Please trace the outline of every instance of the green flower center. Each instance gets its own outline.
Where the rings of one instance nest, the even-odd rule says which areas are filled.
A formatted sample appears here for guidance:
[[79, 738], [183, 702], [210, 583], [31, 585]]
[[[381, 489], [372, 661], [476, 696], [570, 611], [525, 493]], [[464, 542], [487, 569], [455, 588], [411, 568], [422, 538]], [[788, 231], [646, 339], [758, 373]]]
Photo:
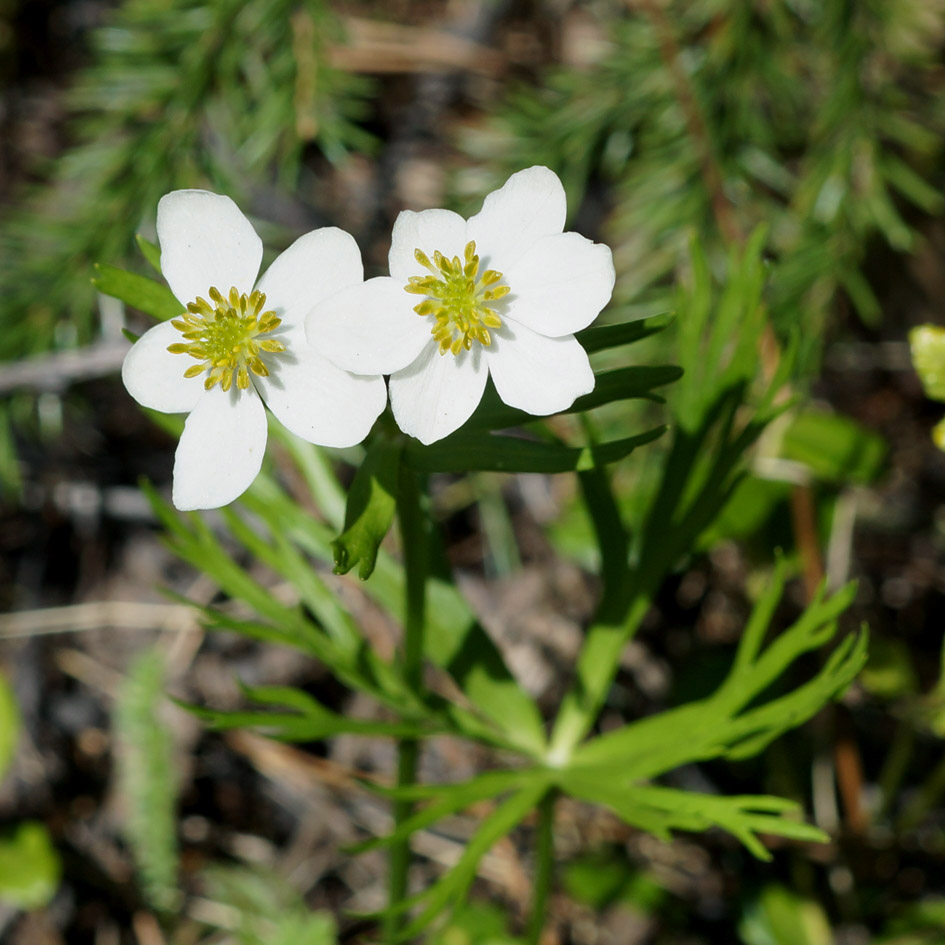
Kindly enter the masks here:
[[431, 274], [411, 277], [404, 289], [410, 293], [427, 297], [413, 309], [422, 317], [433, 317], [431, 333], [438, 344], [440, 355], [450, 351], [455, 357], [464, 349], [469, 350], [474, 340], [488, 347], [491, 343], [490, 328], [499, 329], [503, 322], [489, 304], [509, 294], [509, 286], [499, 284], [503, 273], [489, 269], [479, 274], [480, 257], [476, 254], [476, 243], [471, 241], [466, 244], [462, 262], [457, 255], [450, 259], [438, 251], [434, 252], [433, 261], [420, 249], [415, 250], [415, 258]]
[[274, 311], [263, 311], [267, 296], [257, 290], [248, 295], [239, 293], [233, 286], [225, 298], [215, 286], [209, 289], [210, 302], [201, 297], [187, 304], [187, 311], [171, 323], [180, 331], [185, 342], [169, 345], [167, 350], [174, 354], [186, 354], [200, 362], [186, 369], [183, 376], [189, 378], [207, 372], [204, 387], [208, 390], [218, 383], [227, 392], [235, 381], [239, 389], [248, 389], [250, 381], [250, 371], [259, 376], [268, 376], [269, 372], [260, 356], [261, 351], [273, 353], [285, 351], [285, 345], [277, 340], [259, 338], [282, 324]]

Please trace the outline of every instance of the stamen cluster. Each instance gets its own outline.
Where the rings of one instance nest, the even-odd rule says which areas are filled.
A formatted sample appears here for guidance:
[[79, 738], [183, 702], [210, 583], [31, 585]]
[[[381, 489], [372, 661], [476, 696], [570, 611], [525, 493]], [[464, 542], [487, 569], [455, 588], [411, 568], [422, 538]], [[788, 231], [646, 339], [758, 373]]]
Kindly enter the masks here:
[[186, 354], [200, 362], [184, 371], [184, 377], [192, 378], [207, 370], [204, 386], [208, 391], [218, 382], [224, 391], [229, 391], [235, 379], [238, 388], [245, 391], [250, 385], [250, 371], [264, 378], [270, 374], [260, 355], [261, 351], [275, 353], [285, 351], [285, 344], [275, 339], [259, 340], [259, 336], [269, 333], [282, 323], [273, 310], [263, 311], [267, 295], [257, 290], [248, 295], [231, 287], [226, 297], [214, 286], [209, 289], [210, 302], [201, 297], [187, 304], [187, 311], [171, 324], [181, 332], [186, 342], [169, 345], [166, 350], [174, 354]]
[[476, 252], [475, 240], [465, 245], [463, 262], [457, 255], [450, 259], [438, 251], [434, 252], [433, 261], [419, 248], [413, 253], [416, 259], [431, 275], [410, 277], [405, 290], [410, 293], [428, 297], [413, 308], [422, 317], [433, 316], [434, 322], [431, 333], [438, 344], [441, 356], [448, 351], [457, 356], [462, 349], [470, 350], [473, 340], [485, 346], [491, 346], [490, 328], [497, 329], [502, 325], [501, 319], [487, 303], [500, 299], [510, 292], [510, 286], [497, 284], [502, 278], [502, 273], [489, 268], [479, 275], [480, 259]]

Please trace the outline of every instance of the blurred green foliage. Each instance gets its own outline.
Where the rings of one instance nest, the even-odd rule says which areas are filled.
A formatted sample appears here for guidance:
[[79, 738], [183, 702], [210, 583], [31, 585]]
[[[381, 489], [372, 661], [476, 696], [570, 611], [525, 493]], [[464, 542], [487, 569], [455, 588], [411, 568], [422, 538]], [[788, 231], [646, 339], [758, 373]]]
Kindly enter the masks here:
[[4, 777], [11, 762], [16, 749], [19, 733], [20, 721], [19, 710], [11, 687], [3, 674], [0, 674], [0, 780]]
[[363, 77], [337, 71], [328, 64], [324, 49], [344, 36], [340, 21], [325, 0], [126, 0], [109, 13], [106, 24], [92, 33], [89, 63], [75, 78], [68, 95], [71, 147], [36, 172], [44, 179], [20, 210], [5, 215], [0, 226], [0, 361], [90, 340], [96, 327], [94, 295], [88, 282], [93, 262], [129, 259], [136, 230], [152, 217], [159, 197], [174, 188], [211, 187], [241, 200], [277, 187], [289, 192], [299, 186], [304, 148], [313, 144], [331, 161], [341, 160], [349, 149], [369, 149], [374, 141], [358, 123], [367, 115], [369, 84]]
[[55, 894], [59, 884], [62, 866], [45, 825], [35, 821], [23, 821], [0, 836], [0, 900], [17, 908], [26, 910], [37, 909], [48, 904]]
[[203, 877], [208, 899], [216, 905], [222, 906], [224, 914], [234, 917], [230, 931], [235, 931], [239, 945], [334, 945], [337, 941], [335, 921], [325, 912], [312, 912], [284, 878], [273, 872], [260, 868], [228, 866], [215, 866], [205, 871]]
[[769, 226], [764, 251], [776, 260], [767, 300], [773, 325], [782, 336], [800, 326], [803, 366], [816, 360], [827, 320], [840, 293], [846, 296], [866, 322], [876, 323], [882, 314], [868, 274], [861, 268], [872, 240], [879, 236], [900, 253], [915, 249], [918, 237], [911, 221], [915, 209], [932, 214], [943, 209], [943, 197], [929, 177], [941, 155], [945, 120], [945, 93], [937, 73], [945, 22], [945, 4], [938, 0], [829, 0], [758, 3], [723, 0], [645, 2], [600, 21], [604, 53], [581, 65], [552, 67], [533, 85], [517, 87], [481, 127], [466, 128], [459, 143], [476, 164], [458, 181], [461, 193], [477, 193], [515, 169], [539, 162], [551, 166], [565, 181], [572, 210], [581, 207], [583, 195], [605, 183], [612, 201], [605, 232], [616, 252], [618, 306], [666, 302], [665, 278], [675, 269], [692, 229], [707, 240], [710, 265], [717, 268], [727, 243], [741, 240], [760, 222]]
[[[52, 899], [58, 887], [61, 871], [61, 864], [46, 826], [38, 821], [22, 821], [4, 829], [0, 836], [0, 902], [25, 910], [40, 908]], [[21, 723], [19, 709], [12, 689], [4, 675], [0, 674], [0, 781], [4, 778], [12, 762], [18, 741]]]
[[156, 648], [143, 652], [131, 666], [121, 688], [114, 718], [121, 793], [125, 806], [124, 831], [141, 875], [142, 887], [150, 903], [159, 910], [173, 910], [178, 899], [177, 789], [172, 736], [161, 714], [164, 703], [164, 655]]

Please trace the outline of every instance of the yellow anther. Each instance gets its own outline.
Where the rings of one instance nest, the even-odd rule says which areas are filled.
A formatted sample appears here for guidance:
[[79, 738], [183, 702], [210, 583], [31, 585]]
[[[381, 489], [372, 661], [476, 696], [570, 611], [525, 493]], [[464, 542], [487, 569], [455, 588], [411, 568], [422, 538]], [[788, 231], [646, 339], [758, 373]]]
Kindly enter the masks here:
[[230, 391], [235, 380], [238, 389], [245, 390], [250, 386], [250, 372], [266, 377], [270, 373], [259, 355], [260, 351], [276, 353], [286, 350], [284, 343], [276, 339], [258, 337], [276, 329], [282, 323], [274, 311], [263, 311], [266, 295], [256, 290], [248, 295], [231, 286], [225, 297], [217, 287], [211, 287], [208, 292], [211, 303], [201, 296], [187, 304], [185, 313], [170, 322], [181, 334], [185, 341], [169, 345], [167, 349], [172, 354], [186, 354], [200, 362], [187, 368], [183, 375], [189, 379], [206, 372], [204, 386], [208, 390], [218, 383], [223, 391]]
[[487, 347], [492, 343], [491, 329], [502, 328], [502, 319], [489, 303], [496, 301], [508, 294], [511, 289], [506, 285], [499, 285], [503, 273], [491, 269], [479, 272], [480, 257], [476, 253], [476, 241], [468, 241], [464, 248], [462, 259], [454, 255], [451, 260], [438, 250], [434, 251], [432, 260], [418, 247], [414, 252], [414, 259], [428, 271], [428, 275], [411, 276], [404, 288], [406, 292], [426, 297], [413, 310], [422, 317], [432, 317], [431, 335], [437, 343], [440, 354], [450, 352], [455, 356], [463, 350], [471, 350], [473, 340]]

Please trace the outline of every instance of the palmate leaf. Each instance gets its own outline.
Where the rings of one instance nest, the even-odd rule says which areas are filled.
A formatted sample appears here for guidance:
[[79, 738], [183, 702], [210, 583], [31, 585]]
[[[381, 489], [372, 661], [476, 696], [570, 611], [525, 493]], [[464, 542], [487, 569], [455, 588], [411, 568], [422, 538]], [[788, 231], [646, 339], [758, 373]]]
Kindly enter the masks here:
[[[564, 787], [584, 797], [596, 790], [596, 799], [612, 808], [630, 822], [659, 833], [669, 829], [705, 829], [652, 815], [639, 807], [657, 795], [642, 794], [641, 782], [660, 776], [684, 764], [721, 757], [744, 758], [758, 753], [777, 736], [811, 718], [826, 703], [843, 692], [866, 662], [866, 630], [846, 636], [813, 678], [784, 695], [765, 696], [799, 656], [825, 645], [835, 634], [837, 617], [851, 604], [856, 588], [851, 584], [828, 599], [822, 590], [796, 622], [765, 647], [761, 647], [786, 579], [786, 566], [779, 561], [771, 584], [758, 602], [740, 642], [733, 666], [725, 682], [710, 697], [636, 722], [583, 744], [573, 754]], [[704, 818], [714, 811], [711, 822], [737, 835], [757, 855], [761, 855], [752, 835], [760, 831], [803, 839], [818, 839], [804, 825], [791, 821], [774, 823], [768, 815], [782, 802], [768, 798], [765, 818], [757, 813], [757, 807], [741, 810], [713, 807], [702, 798], [695, 812]], [[689, 809], [680, 802], [679, 811]]]
[[263, 620], [245, 622], [205, 609], [211, 624], [240, 632], [257, 639], [266, 639], [291, 645], [326, 664], [347, 684], [404, 711], [420, 711], [421, 705], [389, 664], [384, 663], [367, 645], [350, 618], [298, 551], [284, 540], [275, 549], [229, 509], [226, 516], [237, 538], [262, 560], [295, 581], [305, 603], [322, 622], [321, 626], [309, 619], [299, 607], [284, 604], [235, 562], [201, 517], [196, 515], [182, 516], [160, 499], [148, 485], [142, 484], [156, 513], [168, 530], [168, 542], [175, 553], [208, 575], [229, 597], [246, 602]]
[[[435, 665], [446, 670], [472, 704], [474, 713], [455, 705], [443, 706], [458, 727], [470, 737], [502, 742], [533, 755], [541, 754], [545, 744], [543, 721], [538, 708], [509, 670], [498, 648], [483, 628], [456, 587], [443, 578], [433, 576], [428, 583], [427, 628], [424, 637], [425, 656]], [[273, 529], [317, 561], [332, 563], [331, 541], [336, 533], [301, 510], [272, 479], [263, 472], [240, 502]], [[386, 612], [401, 621], [404, 607], [404, 576], [402, 566], [381, 548], [371, 579], [362, 585], [362, 590]]]
[[[238, 538], [250, 551], [298, 584], [313, 612], [329, 620], [335, 639], [307, 617], [298, 607], [284, 604], [240, 566], [199, 516], [180, 514], [160, 498], [146, 482], [141, 485], [168, 534], [167, 541], [176, 553], [212, 578], [230, 598], [245, 602], [258, 617], [239, 618], [210, 607], [199, 607], [207, 626], [233, 631], [255, 639], [293, 647], [328, 665], [344, 683], [369, 694], [410, 718], [434, 715], [439, 725], [471, 738], [536, 755], [542, 752], [545, 740], [541, 712], [507, 668], [501, 654], [456, 589], [443, 579], [432, 579], [429, 588], [428, 631], [425, 636], [426, 657], [448, 671], [474, 708], [460, 706], [428, 693], [423, 699], [404, 685], [398, 671], [375, 655], [332, 593], [325, 586], [309, 556], [324, 565], [331, 565], [334, 529], [309, 516], [264, 470], [239, 503], [270, 533], [269, 542], [232, 511], [226, 515]], [[382, 551], [374, 575], [362, 588], [387, 612], [399, 620], [403, 606], [403, 572], [399, 563]], [[310, 454], [315, 448], [303, 443], [297, 447], [311, 477], [318, 479], [322, 494], [335, 495], [334, 474]], [[328, 508], [339, 506], [333, 498]]]
[[560, 786], [574, 796], [607, 806], [629, 824], [668, 840], [673, 830], [700, 832], [716, 826], [736, 837], [753, 855], [762, 860], [771, 860], [771, 855], [758, 838], [758, 834], [776, 835], [804, 842], [823, 842], [829, 839], [824, 832], [802, 821], [784, 816], [799, 812], [799, 805], [792, 801], [772, 796], [716, 796], [652, 786], [635, 786], [625, 789], [616, 788], [604, 779], [581, 773], [567, 773], [561, 775]]

